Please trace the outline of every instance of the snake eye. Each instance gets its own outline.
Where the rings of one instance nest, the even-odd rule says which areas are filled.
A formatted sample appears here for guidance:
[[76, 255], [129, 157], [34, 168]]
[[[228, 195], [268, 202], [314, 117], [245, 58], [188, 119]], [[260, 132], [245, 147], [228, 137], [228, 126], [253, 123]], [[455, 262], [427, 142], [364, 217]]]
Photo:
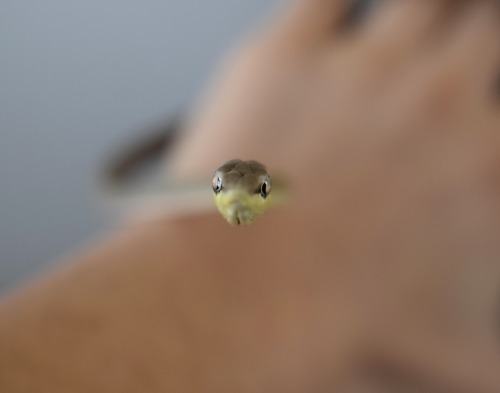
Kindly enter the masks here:
[[271, 179], [268, 177], [262, 182], [261, 187], [260, 193], [263, 198], [265, 199], [270, 194], [271, 190]]
[[212, 186], [213, 190], [216, 194], [220, 192], [222, 188], [222, 180], [220, 176], [219, 175], [215, 175], [212, 181]]

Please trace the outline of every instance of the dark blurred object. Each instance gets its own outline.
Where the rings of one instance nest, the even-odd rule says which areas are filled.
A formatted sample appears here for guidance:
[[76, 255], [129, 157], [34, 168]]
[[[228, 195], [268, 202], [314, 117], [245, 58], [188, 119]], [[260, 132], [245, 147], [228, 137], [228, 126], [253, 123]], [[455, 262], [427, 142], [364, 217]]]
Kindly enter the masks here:
[[353, 28], [363, 20], [371, 10], [380, 0], [353, 0], [353, 4], [344, 21], [344, 28], [348, 29]]
[[103, 171], [103, 181], [113, 186], [121, 186], [134, 183], [158, 168], [163, 162], [162, 158], [173, 146], [180, 132], [182, 125], [181, 116], [175, 116], [169, 121], [156, 127], [141, 131], [139, 137], [128, 143], [118, 150], [104, 166]]

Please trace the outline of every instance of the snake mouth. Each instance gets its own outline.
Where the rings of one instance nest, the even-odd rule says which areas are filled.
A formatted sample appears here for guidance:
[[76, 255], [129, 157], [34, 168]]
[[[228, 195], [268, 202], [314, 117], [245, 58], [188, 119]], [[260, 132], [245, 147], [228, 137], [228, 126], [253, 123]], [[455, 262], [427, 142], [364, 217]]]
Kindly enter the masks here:
[[252, 214], [250, 209], [240, 203], [234, 203], [228, 210], [228, 217], [230, 222], [234, 225], [242, 226], [248, 224], [252, 222]]
[[229, 216], [230, 216], [233, 225], [238, 225], [238, 226], [246, 224], [245, 223], [244, 215], [241, 210], [241, 207], [238, 206], [234, 208], [233, 208]]
[[254, 197], [243, 191], [237, 190], [230, 190], [226, 191], [222, 191], [219, 195], [216, 195], [216, 204], [219, 211], [230, 224], [236, 226], [243, 226], [252, 223], [256, 217]]

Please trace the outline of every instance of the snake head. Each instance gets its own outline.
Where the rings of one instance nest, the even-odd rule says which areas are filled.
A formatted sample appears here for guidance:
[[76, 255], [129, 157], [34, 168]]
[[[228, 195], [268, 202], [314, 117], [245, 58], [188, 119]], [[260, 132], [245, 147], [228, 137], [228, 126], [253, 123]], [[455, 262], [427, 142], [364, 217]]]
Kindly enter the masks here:
[[269, 204], [269, 197], [271, 190], [271, 179], [265, 167], [257, 161], [230, 160], [216, 170], [212, 183], [214, 198], [217, 207], [222, 216], [232, 225], [243, 225], [251, 223], [266, 210]]

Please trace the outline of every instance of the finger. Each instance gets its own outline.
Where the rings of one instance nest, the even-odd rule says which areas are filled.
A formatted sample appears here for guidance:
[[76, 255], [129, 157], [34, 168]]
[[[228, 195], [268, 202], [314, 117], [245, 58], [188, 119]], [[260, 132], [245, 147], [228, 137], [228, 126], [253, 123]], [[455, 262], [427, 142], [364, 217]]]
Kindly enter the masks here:
[[444, 13], [448, 2], [440, 0], [436, 1], [408, 0], [401, 1], [389, 0], [381, 4], [359, 33], [358, 38], [360, 45], [360, 55], [364, 58], [359, 61], [365, 64], [379, 65], [382, 70], [389, 71], [402, 62], [410, 60], [409, 54], [427, 43], [432, 36]]
[[310, 44], [316, 42], [323, 41], [331, 35], [341, 23], [342, 19], [346, 14], [352, 0], [297, 0], [285, 16], [282, 27], [290, 37], [302, 43]]
[[456, 84], [462, 84], [467, 87], [474, 89], [480, 94], [484, 96], [486, 92], [490, 95], [494, 92], [494, 85], [500, 69], [500, 6], [493, 1], [484, 1], [466, 6], [446, 35], [437, 57], [440, 58], [442, 75], [445, 80], [452, 78]]
[[462, 392], [472, 392], [492, 393], [500, 391], [500, 353], [498, 345], [492, 340], [485, 339], [481, 337], [471, 338], [462, 338], [458, 340], [451, 340], [447, 337], [432, 334], [423, 336], [422, 332], [412, 336], [412, 332], [405, 332], [404, 334], [391, 336], [388, 342], [384, 342], [379, 351], [380, 356], [374, 356], [373, 360], [383, 364], [415, 379], [429, 383], [445, 391]]

